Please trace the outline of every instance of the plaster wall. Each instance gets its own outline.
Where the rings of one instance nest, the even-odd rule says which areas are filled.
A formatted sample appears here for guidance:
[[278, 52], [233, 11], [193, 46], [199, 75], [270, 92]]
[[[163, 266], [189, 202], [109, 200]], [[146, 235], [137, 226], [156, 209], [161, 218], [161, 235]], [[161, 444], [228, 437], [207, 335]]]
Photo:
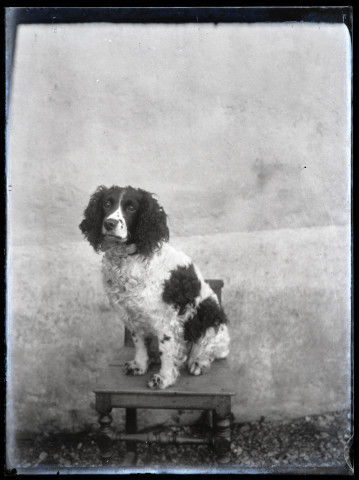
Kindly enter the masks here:
[[231, 322], [232, 342], [230, 365], [238, 379], [234, 410], [237, 420], [263, 416], [295, 416], [349, 407], [350, 359], [350, 40], [345, 26], [319, 24], [187, 25], [59, 25], [20, 26], [17, 37], [8, 134], [9, 233], [8, 248], [8, 316], [7, 320], [9, 417], [14, 431], [77, 430], [96, 422], [92, 389], [99, 368], [106, 365], [123, 343], [122, 328], [105, 299], [100, 280], [100, 259], [82, 239], [78, 226], [90, 195], [99, 184], [135, 185], [156, 193], [169, 216], [172, 243], [192, 256], [207, 278], [224, 279], [223, 303]]

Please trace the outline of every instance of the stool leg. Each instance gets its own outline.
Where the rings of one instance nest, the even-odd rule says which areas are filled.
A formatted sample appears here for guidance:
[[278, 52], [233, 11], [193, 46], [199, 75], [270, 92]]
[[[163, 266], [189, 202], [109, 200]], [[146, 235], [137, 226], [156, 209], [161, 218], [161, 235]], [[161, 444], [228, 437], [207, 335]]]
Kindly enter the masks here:
[[100, 431], [97, 440], [103, 465], [109, 465], [112, 455], [112, 446], [113, 442], [111, 436], [111, 430], [110, 426], [112, 422], [112, 418], [110, 414], [111, 410], [104, 413], [100, 414], [98, 421], [100, 425]]
[[212, 419], [212, 411], [210, 410], [204, 410], [199, 419], [198, 424], [208, 429], [209, 429], [213, 428]]
[[230, 462], [231, 431], [231, 417], [230, 412], [225, 412], [221, 409], [220, 411], [213, 410], [213, 419], [214, 441], [214, 447], [217, 458], [217, 462], [221, 464], [226, 464]]
[[[125, 429], [127, 434], [137, 433], [137, 412], [136, 408], [126, 408], [126, 418]], [[133, 441], [127, 441], [126, 444], [127, 455], [126, 456], [129, 462], [134, 463], [136, 462], [137, 452], [137, 443]]]

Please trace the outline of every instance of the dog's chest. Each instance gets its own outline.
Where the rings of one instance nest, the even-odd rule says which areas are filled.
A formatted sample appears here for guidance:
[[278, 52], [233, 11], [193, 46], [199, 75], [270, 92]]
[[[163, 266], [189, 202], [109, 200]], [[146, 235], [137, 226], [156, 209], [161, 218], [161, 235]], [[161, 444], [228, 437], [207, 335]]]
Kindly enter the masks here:
[[130, 307], [139, 302], [148, 283], [148, 278], [145, 262], [136, 261], [133, 256], [121, 258], [114, 261], [105, 257], [103, 259], [102, 269], [104, 285], [106, 293], [110, 300], [115, 305], [121, 305], [126, 307]]
[[184, 254], [178, 253], [171, 247], [164, 245], [161, 250], [148, 259], [136, 254], [125, 257], [116, 256], [113, 252], [107, 252], [103, 258], [102, 272], [105, 290], [111, 304], [121, 315], [126, 324], [134, 329], [156, 329], [156, 325], [162, 322], [164, 318], [177, 318], [177, 313], [173, 305], [165, 302], [163, 298], [164, 283], [171, 276], [171, 271], [179, 265], [187, 265], [190, 261]]

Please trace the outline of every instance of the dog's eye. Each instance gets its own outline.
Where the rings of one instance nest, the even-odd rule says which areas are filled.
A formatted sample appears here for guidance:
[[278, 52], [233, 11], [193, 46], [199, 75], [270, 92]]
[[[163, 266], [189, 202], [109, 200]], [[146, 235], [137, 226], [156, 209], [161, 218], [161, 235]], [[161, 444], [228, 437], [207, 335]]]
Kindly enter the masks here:
[[108, 200], [104, 203], [104, 207], [107, 208], [111, 207], [112, 204], [110, 200]]
[[134, 212], [136, 209], [137, 208], [133, 205], [131, 204], [127, 206], [126, 209], [126, 210], [130, 212]]

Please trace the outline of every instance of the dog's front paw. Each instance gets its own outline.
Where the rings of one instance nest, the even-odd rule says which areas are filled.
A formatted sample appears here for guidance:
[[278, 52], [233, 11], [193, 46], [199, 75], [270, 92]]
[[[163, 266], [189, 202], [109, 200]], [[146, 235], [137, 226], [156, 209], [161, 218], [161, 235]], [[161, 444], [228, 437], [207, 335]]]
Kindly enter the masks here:
[[199, 361], [197, 360], [189, 365], [189, 371], [192, 375], [196, 376], [204, 374], [210, 367], [211, 362]]
[[142, 366], [137, 363], [136, 360], [132, 360], [125, 363], [124, 368], [126, 374], [135, 376], [138, 375], [142, 375], [147, 372], [147, 367]]
[[148, 387], [152, 389], [162, 389], [166, 388], [169, 384], [170, 383], [166, 381], [164, 377], [163, 377], [159, 374], [154, 374], [151, 378], [148, 383]]

